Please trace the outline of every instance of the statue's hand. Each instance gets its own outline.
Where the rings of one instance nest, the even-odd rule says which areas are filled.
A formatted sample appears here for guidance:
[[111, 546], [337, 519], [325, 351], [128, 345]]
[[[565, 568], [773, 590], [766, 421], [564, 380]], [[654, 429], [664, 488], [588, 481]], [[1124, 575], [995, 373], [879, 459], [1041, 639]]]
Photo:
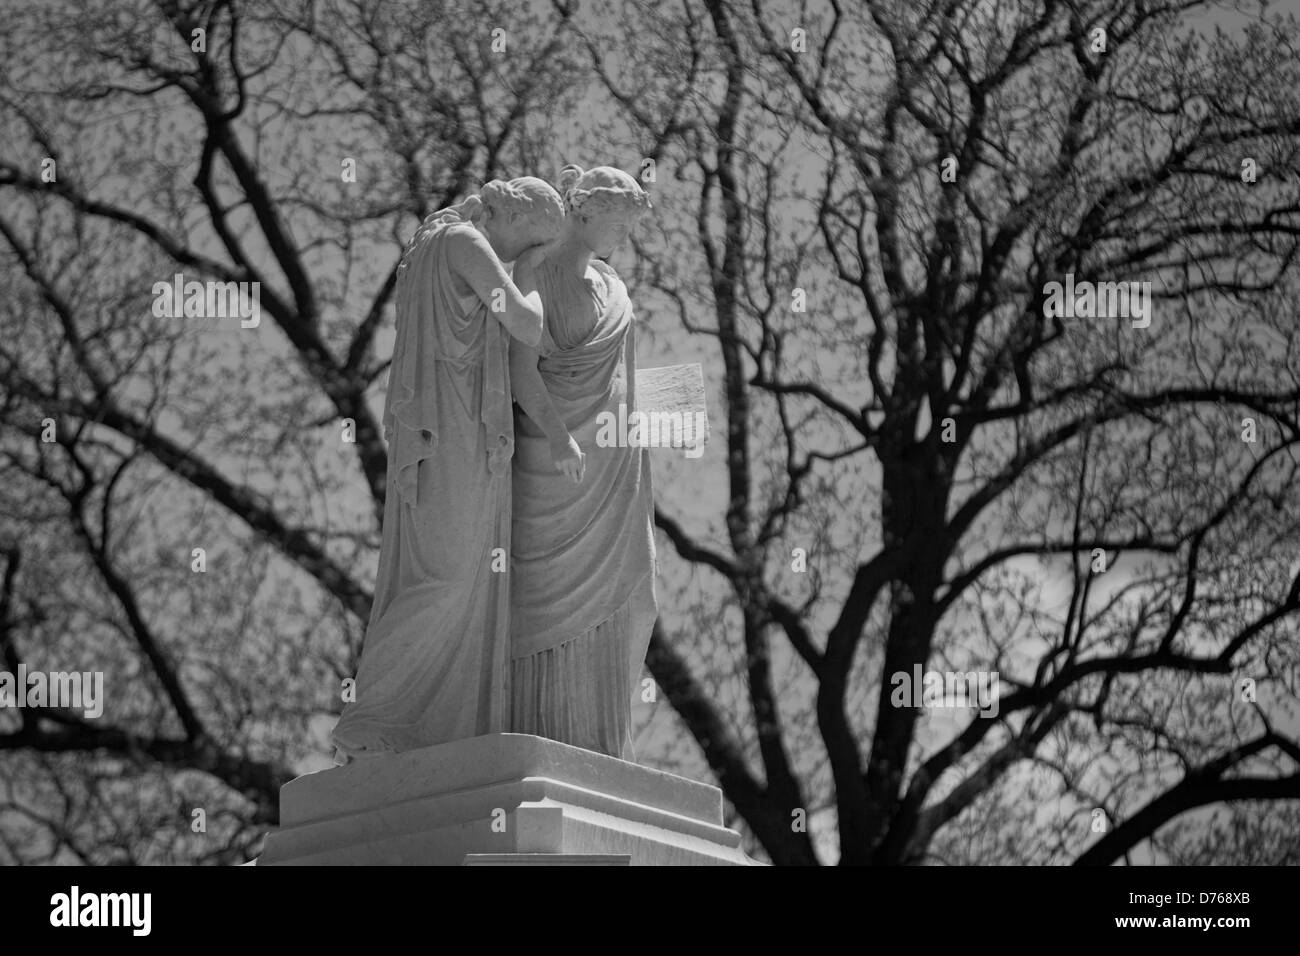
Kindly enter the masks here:
[[516, 261], [516, 270], [531, 270], [537, 268], [545, 259], [551, 248], [551, 243], [546, 242], [533, 245], [520, 254]]
[[585, 472], [585, 456], [574, 438], [566, 433], [565, 438], [551, 443], [551, 452], [554, 464], [556, 468], [576, 483], [581, 483]]

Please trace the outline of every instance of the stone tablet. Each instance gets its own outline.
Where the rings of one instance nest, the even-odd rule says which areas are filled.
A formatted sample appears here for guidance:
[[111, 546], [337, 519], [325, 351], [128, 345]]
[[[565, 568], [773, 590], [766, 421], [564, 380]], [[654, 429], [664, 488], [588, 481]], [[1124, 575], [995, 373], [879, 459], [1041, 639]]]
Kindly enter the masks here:
[[651, 447], [687, 448], [689, 457], [699, 457], [708, 438], [708, 423], [702, 370], [699, 363], [637, 369], [635, 387], [636, 408], [641, 417], [643, 443]]

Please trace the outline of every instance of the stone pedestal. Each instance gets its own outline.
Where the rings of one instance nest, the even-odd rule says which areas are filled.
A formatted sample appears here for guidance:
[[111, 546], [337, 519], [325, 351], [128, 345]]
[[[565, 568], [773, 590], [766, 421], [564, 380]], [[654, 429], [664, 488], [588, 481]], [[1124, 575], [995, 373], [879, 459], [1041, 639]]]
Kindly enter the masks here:
[[492, 734], [394, 755], [362, 758], [345, 766], [302, 776], [281, 787], [281, 828], [268, 834], [259, 865], [751, 865], [740, 849], [739, 833], [722, 826], [722, 794], [718, 788], [534, 736], [515, 734]]

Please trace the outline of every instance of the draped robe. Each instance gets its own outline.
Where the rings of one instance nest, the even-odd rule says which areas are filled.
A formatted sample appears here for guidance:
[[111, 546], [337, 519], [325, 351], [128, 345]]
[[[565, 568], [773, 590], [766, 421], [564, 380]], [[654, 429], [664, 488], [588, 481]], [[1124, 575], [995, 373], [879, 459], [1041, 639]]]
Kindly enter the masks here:
[[624, 285], [611, 267], [595, 259], [585, 279], [545, 261], [536, 274], [547, 324], [539, 350], [539, 371], [558, 414], [587, 457], [584, 481], [577, 485], [555, 468], [546, 436], [521, 410], [516, 410], [513, 497], [511, 631], [511, 730], [534, 734], [631, 760], [631, 706], [656, 614], [653, 506], [649, 457], [645, 447], [599, 447], [595, 441], [602, 413], [618, 416], [621, 402], [634, 411], [635, 361], [632, 307]]
[[347, 704], [332, 736], [339, 757], [406, 750], [507, 729], [509, 718], [509, 576], [505, 571], [510, 548], [510, 460], [513, 449], [507, 334], [476, 294], [458, 295], [445, 241], [456, 230], [476, 228], [452, 209], [430, 215], [410, 242], [398, 271], [396, 337], [384, 418], [388, 449], [388, 482], [374, 602], [356, 676], [355, 702]]

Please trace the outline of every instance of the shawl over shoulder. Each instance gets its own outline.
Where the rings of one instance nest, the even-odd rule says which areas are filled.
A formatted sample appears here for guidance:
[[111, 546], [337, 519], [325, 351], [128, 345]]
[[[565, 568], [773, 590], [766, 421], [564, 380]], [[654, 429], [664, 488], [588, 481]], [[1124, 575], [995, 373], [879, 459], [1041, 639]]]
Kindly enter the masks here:
[[[655, 555], [651, 477], [647, 449], [636, 444], [601, 445], [596, 439], [604, 416], [625, 417], [635, 409], [635, 357], [633, 308], [625, 286], [611, 268], [596, 266], [606, 284], [603, 295], [574, 283], [560, 268], [544, 263], [537, 276], [548, 324], [580, 328], [580, 322], [565, 322], [566, 309], [589, 309], [591, 300], [599, 298], [594, 324], [580, 342], [566, 349], [547, 341], [537, 366], [557, 413], [587, 456], [586, 477], [577, 485], [554, 468], [545, 434], [521, 411], [517, 424], [513, 484], [511, 657], [517, 659], [548, 651], [597, 631], [642, 653], [657, 611], [654, 593]], [[579, 293], [588, 301], [574, 302]]]
[[444, 363], [482, 363], [482, 376], [480, 421], [487, 431], [489, 473], [500, 476], [508, 471], [513, 450], [513, 422], [504, 329], [475, 295], [472, 301], [455, 294], [454, 273], [448, 257], [447, 239], [454, 231], [476, 228], [453, 208], [438, 211], [427, 218], [410, 241], [398, 269], [396, 335], [384, 416], [384, 432], [389, 444], [389, 469], [398, 494], [404, 502], [416, 503], [418, 463], [436, 453], [439, 440], [439, 415], [449, 413], [436, 407], [433, 377], [445, 373]]

